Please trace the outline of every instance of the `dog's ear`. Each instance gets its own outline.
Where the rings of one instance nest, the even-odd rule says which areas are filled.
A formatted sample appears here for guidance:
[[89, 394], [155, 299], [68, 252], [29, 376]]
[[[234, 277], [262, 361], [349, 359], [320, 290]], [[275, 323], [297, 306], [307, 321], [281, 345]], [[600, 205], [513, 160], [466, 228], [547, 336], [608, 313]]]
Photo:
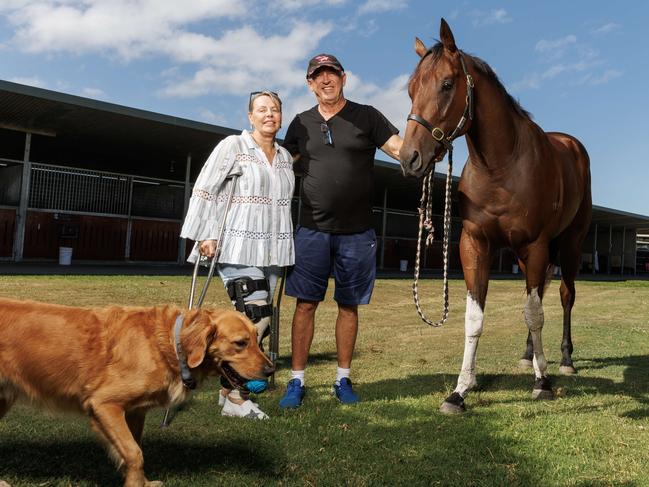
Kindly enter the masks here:
[[195, 313], [188, 313], [186, 319], [189, 324], [185, 325], [181, 334], [182, 347], [187, 358], [187, 362], [189, 369], [194, 368], [199, 366], [203, 361], [208, 347], [212, 342], [216, 333], [216, 326], [210, 319], [208, 313], [199, 310]]

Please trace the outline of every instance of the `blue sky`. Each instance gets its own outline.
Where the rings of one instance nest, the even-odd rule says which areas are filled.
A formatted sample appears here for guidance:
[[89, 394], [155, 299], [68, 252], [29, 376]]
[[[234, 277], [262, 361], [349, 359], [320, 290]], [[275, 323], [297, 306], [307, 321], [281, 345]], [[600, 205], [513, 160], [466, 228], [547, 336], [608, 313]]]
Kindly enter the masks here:
[[[337, 54], [348, 74], [346, 98], [377, 106], [403, 132], [410, 104], [404, 85], [418, 60], [412, 46], [417, 35], [429, 46], [438, 38], [440, 16], [448, 20], [460, 48], [487, 61], [510, 92], [544, 129], [575, 134], [590, 152], [594, 204], [648, 215], [649, 152], [648, 37], [649, 1], [609, 2], [591, 0], [503, 1], [362, 0], [281, 0], [265, 2], [242, 0], [0, 0], [0, 78], [12, 81], [234, 128], [246, 128], [247, 93], [263, 88], [278, 91], [284, 102], [285, 127], [295, 113], [315, 104], [303, 81], [307, 61], [318, 52]], [[458, 175], [466, 157], [465, 144], [460, 142], [456, 151], [454, 173]]]

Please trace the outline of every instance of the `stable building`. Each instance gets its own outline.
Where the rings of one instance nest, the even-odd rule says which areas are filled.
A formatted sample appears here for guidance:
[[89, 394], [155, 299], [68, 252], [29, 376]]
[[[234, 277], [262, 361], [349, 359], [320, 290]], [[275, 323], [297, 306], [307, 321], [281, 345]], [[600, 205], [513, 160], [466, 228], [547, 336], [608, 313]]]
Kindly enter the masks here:
[[[209, 154], [219, 141], [237, 130], [0, 80], [0, 260], [15, 262], [30, 261], [57, 261], [65, 250], [77, 262], [117, 263], [136, 262], [159, 262], [183, 264], [192, 243], [178, 237], [191, 192], [192, 185]], [[375, 160], [374, 219], [378, 242], [377, 263], [380, 269], [411, 268], [416, 249], [419, 218], [417, 213], [422, 181], [403, 178], [398, 163]], [[649, 217], [601, 207], [594, 207], [592, 224], [582, 252], [582, 272], [632, 274], [649, 271], [649, 256], [642, 240], [638, 248], [638, 235], [649, 234]], [[433, 244], [422, 256], [423, 269], [436, 270], [442, 267], [441, 237], [445, 176], [435, 174], [434, 225], [437, 230]], [[452, 211], [450, 269], [460, 271], [458, 244], [461, 225], [455, 203]], [[509, 273], [515, 270], [516, 258], [511, 252], [503, 251], [494, 262], [492, 271]], [[452, 200], [457, 203], [457, 178], [452, 179]], [[300, 196], [296, 193], [293, 204], [296, 215]]]

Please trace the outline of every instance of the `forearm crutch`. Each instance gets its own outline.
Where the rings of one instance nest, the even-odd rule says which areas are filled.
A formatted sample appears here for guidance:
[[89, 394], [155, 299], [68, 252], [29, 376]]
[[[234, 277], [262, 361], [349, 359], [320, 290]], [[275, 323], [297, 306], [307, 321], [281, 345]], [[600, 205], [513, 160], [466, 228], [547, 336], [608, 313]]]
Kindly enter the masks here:
[[[208, 288], [213, 276], [215, 267], [221, 253], [223, 237], [227, 218], [238, 178], [241, 174], [241, 170], [239, 166], [235, 166], [225, 180], [231, 180], [224, 213], [218, 232], [215, 251], [210, 264], [209, 271], [197, 302], [196, 309], [201, 307], [207, 293]], [[192, 309], [194, 304], [194, 300], [197, 278], [201, 260], [199, 256], [196, 261], [193, 272], [189, 298], [188, 303], [188, 308]]]
[[[226, 222], [238, 178], [242, 173], [239, 166], [235, 164], [225, 180], [230, 180], [228, 194], [224, 214], [218, 232], [215, 251], [211, 261], [207, 276], [196, 304], [196, 309], [201, 307], [207, 293], [208, 288], [213, 276], [216, 264], [220, 255], [225, 227]], [[188, 301], [188, 309], [194, 308], [194, 299], [197, 279], [201, 261], [200, 253], [196, 260], [193, 271], [189, 298]], [[178, 409], [167, 408], [161, 424], [161, 428], [168, 427], [178, 410]], [[195, 246], [200, 245], [197, 241]]]
[[[269, 351], [270, 349], [269, 357], [275, 366], [279, 356], [279, 334], [280, 312], [280, 307], [283, 291], [286, 273], [286, 267], [284, 267], [280, 280], [280, 284], [278, 288], [271, 320], [271, 326], [269, 340]], [[275, 388], [275, 373], [273, 373], [270, 379], [270, 387]]]

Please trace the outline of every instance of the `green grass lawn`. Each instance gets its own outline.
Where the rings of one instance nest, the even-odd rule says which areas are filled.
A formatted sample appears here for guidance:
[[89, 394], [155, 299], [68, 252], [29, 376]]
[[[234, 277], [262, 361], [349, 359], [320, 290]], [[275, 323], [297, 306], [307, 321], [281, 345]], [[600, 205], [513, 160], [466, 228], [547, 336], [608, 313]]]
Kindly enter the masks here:
[[[574, 362], [580, 374], [572, 377], [558, 376], [562, 313], [556, 280], [546, 291], [544, 343], [557, 400], [537, 403], [531, 399], [533, 373], [516, 368], [528, 333], [523, 321], [524, 285], [520, 280], [491, 281], [483, 331], [478, 352], [478, 379], [481, 389], [467, 396], [467, 414], [447, 417], [437, 411], [445, 396], [453, 390], [462, 360], [465, 292], [463, 281], [450, 282], [451, 313], [447, 325], [432, 329], [419, 320], [412, 302], [411, 280], [379, 280], [370, 306], [361, 309], [361, 324], [351, 376], [363, 401], [355, 406], [341, 406], [329, 395], [336, 367], [333, 333], [336, 308], [329, 295], [318, 311], [312, 355], [307, 371], [307, 395], [302, 409], [282, 412], [277, 405], [290, 372], [290, 322], [294, 301], [285, 297], [282, 304], [280, 369], [277, 375], [278, 389], [256, 396], [261, 407], [272, 419], [262, 422], [221, 417], [216, 402], [216, 382], [204, 384], [166, 430], [158, 428], [164, 411], [150, 411], [144, 436], [145, 470], [149, 478], [163, 480], [170, 486], [263, 485], [330, 486], [420, 485], [425, 486], [649, 486], [649, 282], [578, 282], [573, 321]], [[16, 486], [120, 486], [121, 480], [89, 429], [86, 418], [47, 414], [20, 403], [0, 423], [0, 479]], [[0, 276], [0, 296], [86, 306], [114, 303], [140, 305], [186, 302], [190, 277]], [[426, 313], [435, 320], [441, 315], [441, 281], [420, 281], [420, 292]], [[211, 305], [228, 306], [225, 293], [216, 281], [210, 292]]]

